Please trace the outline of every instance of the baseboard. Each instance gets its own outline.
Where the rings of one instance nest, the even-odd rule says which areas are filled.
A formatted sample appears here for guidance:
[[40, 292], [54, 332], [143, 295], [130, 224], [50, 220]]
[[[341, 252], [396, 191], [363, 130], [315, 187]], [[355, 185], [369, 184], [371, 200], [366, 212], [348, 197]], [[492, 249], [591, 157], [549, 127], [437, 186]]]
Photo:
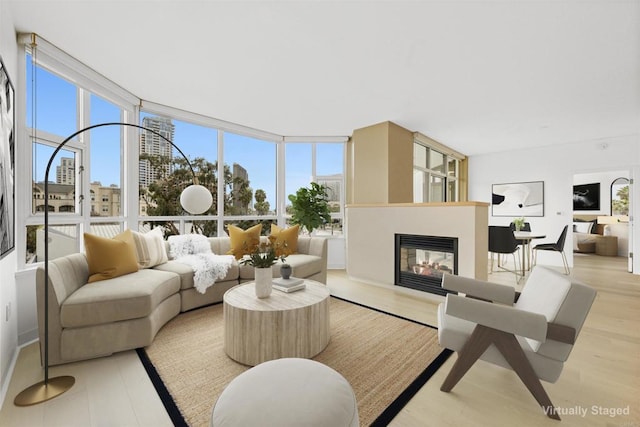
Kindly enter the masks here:
[[0, 389], [0, 410], [2, 409], [5, 402], [6, 394], [14, 372], [18, 357], [22, 349], [23, 348], [38, 340], [32, 340], [30, 341], [18, 346], [14, 352], [5, 378]]
[[19, 347], [27, 345], [39, 339], [38, 329], [34, 327], [34, 329], [22, 333], [18, 335], [18, 345]]

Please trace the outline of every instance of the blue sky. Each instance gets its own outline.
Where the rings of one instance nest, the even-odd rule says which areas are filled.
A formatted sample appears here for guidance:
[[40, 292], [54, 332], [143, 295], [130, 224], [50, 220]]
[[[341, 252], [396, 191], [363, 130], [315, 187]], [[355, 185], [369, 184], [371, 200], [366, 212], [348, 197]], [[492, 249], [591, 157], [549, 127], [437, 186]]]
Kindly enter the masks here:
[[[39, 68], [37, 75], [37, 106], [36, 117], [38, 129], [65, 137], [77, 131], [77, 104], [75, 86]], [[276, 144], [226, 132], [224, 136], [224, 161], [230, 167], [235, 161], [248, 171], [250, 183], [253, 190], [262, 189], [267, 193], [267, 199], [274, 210], [276, 206]], [[91, 161], [90, 166], [91, 182], [99, 181], [106, 186], [113, 184], [121, 186], [119, 127], [113, 126], [91, 130]], [[217, 158], [217, 130], [174, 120], [175, 129], [174, 143], [190, 158], [204, 157], [213, 163]], [[286, 146], [285, 162], [286, 166], [286, 193], [291, 194], [301, 187], [309, 185], [312, 170], [311, 159], [311, 143], [291, 143]], [[317, 145], [317, 175], [341, 173], [343, 161], [343, 144], [334, 143]], [[91, 95], [91, 124], [120, 121], [120, 112], [116, 106], [97, 96]], [[44, 178], [44, 169], [53, 149], [38, 145], [34, 155], [35, 179], [41, 182]], [[32, 79], [31, 60], [27, 57], [27, 123], [30, 124], [33, 116], [32, 105]], [[55, 166], [60, 164], [59, 157], [71, 157], [71, 152], [63, 149], [53, 162], [49, 176], [49, 181], [55, 181]], [[142, 117], [152, 114], [142, 113]]]

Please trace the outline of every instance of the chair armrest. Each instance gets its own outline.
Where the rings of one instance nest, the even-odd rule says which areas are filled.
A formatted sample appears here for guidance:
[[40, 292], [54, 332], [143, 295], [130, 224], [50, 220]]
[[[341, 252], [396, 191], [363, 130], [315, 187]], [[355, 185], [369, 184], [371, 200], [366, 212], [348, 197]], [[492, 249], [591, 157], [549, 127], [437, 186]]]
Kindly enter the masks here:
[[455, 295], [450, 294], [446, 296], [445, 307], [445, 313], [451, 316], [466, 320], [492, 328], [524, 337], [530, 338], [537, 341], [544, 342], [547, 336], [547, 321], [544, 315], [520, 310], [512, 307], [476, 300]]
[[455, 275], [449, 274], [444, 274], [442, 280], [442, 287], [445, 289], [460, 292], [478, 298], [509, 305], [513, 305], [515, 298], [515, 289], [512, 287]]
[[577, 332], [575, 328], [555, 323], [548, 323], [547, 328], [547, 337], [548, 339], [568, 344], [574, 344], [576, 339]]

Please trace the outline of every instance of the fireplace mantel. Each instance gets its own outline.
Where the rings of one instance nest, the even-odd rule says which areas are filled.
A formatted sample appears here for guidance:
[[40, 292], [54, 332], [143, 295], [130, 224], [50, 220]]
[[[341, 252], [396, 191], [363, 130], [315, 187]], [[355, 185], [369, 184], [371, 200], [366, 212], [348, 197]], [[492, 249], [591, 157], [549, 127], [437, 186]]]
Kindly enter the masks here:
[[483, 280], [487, 280], [488, 252], [488, 202], [468, 202], [428, 203], [356, 204], [347, 206], [346, 213], [347, 272], [350, 277], [372, 283], [393, 286], [394, 280], [394, 234], [411, 234], [435, 236], [446, 236], [458, 238], [458, 275]]

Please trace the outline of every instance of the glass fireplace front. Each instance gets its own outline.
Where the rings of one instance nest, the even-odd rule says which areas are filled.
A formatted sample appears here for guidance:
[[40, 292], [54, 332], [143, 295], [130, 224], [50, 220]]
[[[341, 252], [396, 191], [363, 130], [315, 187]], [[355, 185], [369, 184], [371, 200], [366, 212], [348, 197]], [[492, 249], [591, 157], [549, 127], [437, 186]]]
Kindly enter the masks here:
[[395, 234], [395, 284], [397, 285], [441, 295], [447, 295], [447, 291], [441, 288], [441, 281], [444, 273], [457, 274], [457, 251], [458, 239], [449, 237], [416, 235]]

